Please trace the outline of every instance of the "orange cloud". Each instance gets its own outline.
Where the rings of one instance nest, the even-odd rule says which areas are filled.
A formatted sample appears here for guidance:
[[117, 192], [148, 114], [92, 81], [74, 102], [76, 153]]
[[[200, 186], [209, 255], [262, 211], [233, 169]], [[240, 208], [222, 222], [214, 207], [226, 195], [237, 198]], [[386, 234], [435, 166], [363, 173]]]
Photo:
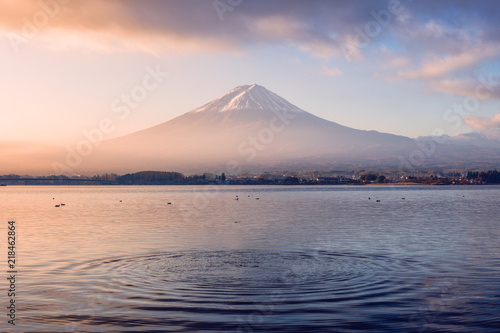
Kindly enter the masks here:
[[[174, 1], [88, 0], [84, 1], [68, 0], [1, 0], [0, 5], [0, 31], [7, 33], [11, 42], [19, 46], [35, 40], [41, 44], [55, 49], [70, 47], [85, 48], [98, 51], [138, 51], [154, 53], [174, 53], [179, 54], [209, 52], [241, 52], [246, 44], [259, 43], [284, 43], [322, 57], [337, 56], [341, 54], [338, 49], [337, 37], [331, 37], [329, 30], [333, 29], [329, 21], [326, 28], [309, 24], [316, 21], [316, 13], [325, 11], [322, 7], [299, 2], [283, 4], [253, 1], [235, 5], [236, 2], [227, 2], [231, 9], [225, 12], [222, 21], [212, 1], [199, 0], [183, 1]], [[337, 7], [344, 8], [347, 4], [330, 4], [332, 16], [337, 14]]]
[[201, 51], [205, 52], [225, 50], [237, 50], [236, 46], [228, 41], [220, 38], [184, 33], [174, 27], [169, 28], [168, 25], [161, 27], [144, 19], [136, 11], [141, 9], [133, 6], [126, 6], [127, 2], [123, 2], [112, 0], [105, 1], [93, 0], [80, 1], [60, 0], [27, 0], [19, 1], [7, 0], [0, 2], [0, 29], [6, 33], [14, 48], [19, 47], [34, 40], [40, 41], [45, 45], [53, 48], [82, 47], [98, 51], [134, 50], [153, 53], [164, 52], [189, 53]]

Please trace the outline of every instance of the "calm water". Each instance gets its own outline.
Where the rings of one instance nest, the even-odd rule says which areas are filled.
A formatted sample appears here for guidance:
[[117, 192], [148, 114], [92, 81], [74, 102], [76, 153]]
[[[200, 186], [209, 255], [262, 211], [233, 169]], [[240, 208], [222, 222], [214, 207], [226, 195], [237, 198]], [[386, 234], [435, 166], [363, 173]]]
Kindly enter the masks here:
[[[410, 332], [500, 332], [500, 187], [224, 187], [220, 189], [210, 187], [16, 186], [0, 187], [0, 215], [5, 235], [0, 238], [6, 243], [8, 219], [16, 219], [18, 240], [17, 255], [18, 322], [14, 330], [7, 322], [3, 312], [0, 327], [7, 332]], [[0, 308], [5, 309], [8, 299], [3, 291], [0, 295]], [[6, 276], [7, 264], [2, 262], [1, 273]], [[64, 207], [53, 207], [62, 202]]]

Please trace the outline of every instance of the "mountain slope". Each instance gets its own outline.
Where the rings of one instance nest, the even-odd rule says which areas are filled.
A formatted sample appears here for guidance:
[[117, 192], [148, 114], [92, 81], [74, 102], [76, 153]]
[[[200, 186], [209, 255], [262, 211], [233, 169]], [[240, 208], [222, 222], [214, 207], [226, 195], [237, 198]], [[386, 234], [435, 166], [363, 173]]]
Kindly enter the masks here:
[[271, 163], [312, 158], [350, 157], [357, 158], [379, 158], [383, 155], [387, 158], [396, 159], [397, 153], [408, 150], [413, 144], [413, 140], [405, 137], [371, 131], [356, 130], [315, 116], [293, 105], [277, 95], [258, 85], [237, 87], [219, 98], [174, 119], [150, 128], [123, 137], [108, 141], [101, 146], [89, 166], [103, 160], [116, 168], [124, 165], [147, 168], [185, 167], [189, 165], [223, 165], [230, 160], [237, 160], [240, 164]]

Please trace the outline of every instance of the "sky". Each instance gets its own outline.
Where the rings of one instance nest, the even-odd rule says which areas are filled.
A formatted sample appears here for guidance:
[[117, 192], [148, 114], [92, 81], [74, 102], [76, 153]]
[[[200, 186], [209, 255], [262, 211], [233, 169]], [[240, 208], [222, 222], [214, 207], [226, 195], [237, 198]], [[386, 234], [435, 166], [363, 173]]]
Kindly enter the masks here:
[[415, 137], [444, 134], [450, 135], [478, 131], [490, 137], [500, 138], [500, 1], [427, 1], [393, 0], [348, 1], [314, 0], [310, 1], [218, 0], [139, 1], [125, 0], [1, 0], [0, 5], [1, 60], [0, 65], [0, 142], [35, 141], [64, 145], [76, 143], [87, 133], [101, 126], [104, 119], [112, 120], [112, 130], [105, 131], [106, 138], [117, 137], [162, 123], [200, 106], [241, 85], [258, 84], [276, 93], [302, 109], [321, 117], [350, 127]]

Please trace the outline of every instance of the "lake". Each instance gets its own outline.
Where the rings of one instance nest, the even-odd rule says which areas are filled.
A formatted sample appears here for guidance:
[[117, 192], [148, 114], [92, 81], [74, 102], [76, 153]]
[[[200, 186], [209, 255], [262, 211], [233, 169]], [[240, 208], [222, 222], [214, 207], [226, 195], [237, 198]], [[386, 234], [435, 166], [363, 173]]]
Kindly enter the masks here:
[[[379, 186], [222, 186], [9, 186], [0, 188], [0, 211], [3, 234], [1, 247], [7, 252], [7, 222], [16, 220], [16, 327], [8, 324], [6, 291], [0, 294], [3, 332], [420, 332], [500, 332], [500, 186]], [[8, 278], [6, 259], [0, 269]]]

